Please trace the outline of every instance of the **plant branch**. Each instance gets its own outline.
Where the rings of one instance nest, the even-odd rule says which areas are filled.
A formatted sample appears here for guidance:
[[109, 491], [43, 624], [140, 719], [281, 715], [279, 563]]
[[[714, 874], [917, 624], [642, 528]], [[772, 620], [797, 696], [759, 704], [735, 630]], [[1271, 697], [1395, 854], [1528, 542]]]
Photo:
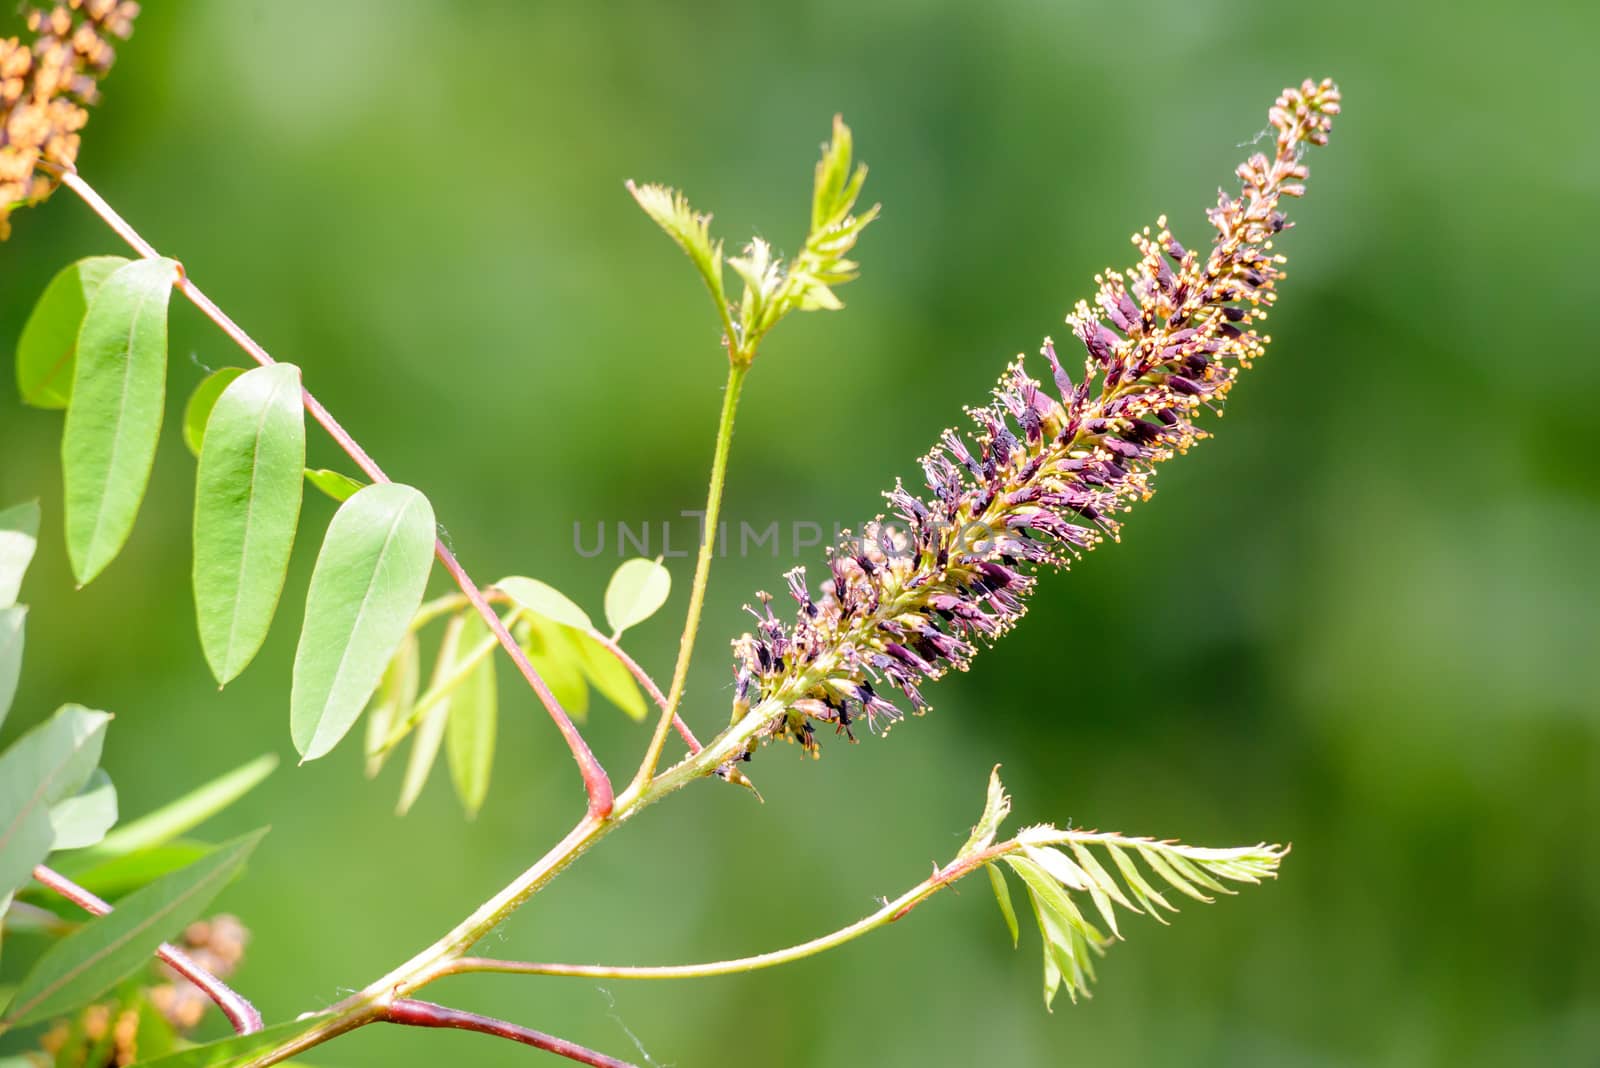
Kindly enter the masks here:
[[768, 953], [699, 964], [660, 966], [608, 966], [521, 962], [469, 957], [458, 958], [437, 970], [432, 978], [472, 973], [488, 973], [559, 976], [622, 980], [649, 980], [699, 978], [742, 973], [790, 963], [828, 951], [895, 922], [942, 888], [977, 870], [981, 865], [1022, 847], [1014, 838], [952, 862], [897, 898], [857, 922], [810, 941]]
[[[228, 1019], [236, 1033], [243, 1035], [257, 1032], [263, 1029], [262, 1017], [250, 1002], [201, 965], [182, 949], [163, 943], [157, 950], [157, 956], [211, 999]], [[97, 917], [114, 911], [111, 906], [94, 894], [46, 866], [40, 865], [33, 869], [33, 878], [60, 896]]]
[[717, 432], [705, 510], [702, 519], [702, 533], [684, 629], [680, 641], [680, 648], [667, 698], [649, 747], [625, 795], [631, 798], [641, 795], [654, 776], [667, 736], [682, 699], [704, 603], [715, 548], [734, 422], [739, 398], [753, 355], [736, 348], [731, 334], [729, 340], [730, 365]]
[[389, 1005], [383, 1016], [379, 1018], [382, 1022], [418, 1027], [459, 1029], [495, 1036], [541, 1049], [596, 1068], [637, 1068], [632, 1063], [620, 1060], [546, 1033], [497, 1019], [422, 1001], [399, 999]]
[[[485, 596], [442, 540], [436, 540], [435, 554], [470, 603], [476, 609], [546, 709], [567, 744], [583, 776], [590, 813], [603, 817], [611, 811], [615, 797], [607, 774], [569, 716], [493, 610]], [[254, 360], [265, 367], [276, 363], [269, 353], [226, 314], [188, 276], [181, 266], [176, 286], [186, 298]], [[61, 170], [60, 179], [143, 258], [159, 258], [159, 253], [72, 169]], [[391, 481], [376, 462], [309, 391], [302, 390], [304, 408], [373, 482], [383, 483]]]
[[[669, 708], [668, 699], [651, 676], [613, 639], [591, 628], [588, 635], [604, 648], [626, 668], [651, 697], [664, 714]], [[672, 723], [687, 746], [691, 756], [700, 752], [703, 747], [681, 716], [674, 714]]]

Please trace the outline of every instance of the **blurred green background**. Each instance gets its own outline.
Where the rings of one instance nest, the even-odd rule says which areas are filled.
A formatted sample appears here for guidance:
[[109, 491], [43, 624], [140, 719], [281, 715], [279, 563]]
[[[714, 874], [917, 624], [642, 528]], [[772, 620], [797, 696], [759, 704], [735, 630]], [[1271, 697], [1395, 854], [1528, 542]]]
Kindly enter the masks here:
[[[744, 397], [727, 501], [730, 520], [855, 522], [1019, 350], [1033, 351], [1105, 265], [1132, 262], [1126, 234], [1166, 210], [1189, 245], [1207, 240], [1206, 208], [1283, 84], [1331, 73], [1347, 103], [1282, 249], [1292, 258], [1269, 357], [1242, 382], [1216, 440], [1166, 470], [1117, 545], [1044, 582], [1027, 621], [969, 672], [937, 686], [933, 715], [811, 763], [779, 748], [753, 766], [767, 803], [707, 784], [652, 810], [583, 861], [485, 945], [488, 954], [599, 962], [676, 962], [773, 949], [855, 919], [953, 853], [980, 810], [987, 769], [1002, 761], [1019, 816], [1216, 843], [1294, 842], [1280, 882], [1157, 925], [1131, 919], [1090, 1003], [1042, 1009], [1036, 940], [1013, 952], [985, 887], [967, 883], [888, 931], [819, 959], [748, 977], [657, 985], [504, 978], [452, 981], [438, 996], [657, 1065], [1593, 1065], [1600, 1039], [1600, 694], [1594, 566], [1600, 504], [1589, 439], [1595, 379], [1593, 233], [1600, 224], [1600, 141], [1585, 133], [1599, 15], [1588, 5], [1473, 6], [1045, 3], [538, 4], [234, 2], [148, 4], [88, 128], [80, 165], [87, 178], [309, 384], [395, 476], [425, 489], [466, 565], [484, 581], [512, 571], [544, 576], [595, 608], [615, 560], [574, 553], [573, 522], [669, 520], [700, 505], [723, 369], [714, 321], [688, 264], [629, 202], [625, 177], [678, 183], [733, 244], [753, 231], [792, 251], [806, 221], [811, 164], [836, 110], [851, 122], [885, 216], [864, 237], [846, 312], [788, 321], [763, 353]], [[188, 585], [192, 463], [177, 438], [177, 406], [206, 369], [242, 359], [207, 321], [175, 301], [169, 426], [150, 498], [128, 551], [93, 587], [72, 593], [60, 540], [59, 415], [26, 410], [0, 390], [0, 503], [42, 496], [46, 517], [22, 691], [6, 739], [69, 698], [116, 711], [105, 761], [133, 815], [267, 749], [288, 757], [288, 675], [308, 570], [331, 506], [312, 499], [279, 625], [252, 671], [219, 695], [199, 656]], [[287, 766], [211, 829], [216, 836], [270, 822], [274, 831], [224, 902], [256, 932], [239, 984], [274, 1020], [329, 1004], [409, 956], [553, 842], [581, 812], [581, 790], [547, 718], [503, 673], [502, 742], [487, 811], [465, 824], [441, 772], [410, 817], [392, 818], [399, 767], [367, 784], [356, 744], [304, 769]], [[78, 202], [67, 194], [22, 215], [0, 257], [0, 336], [10, 342], [51, 273], [77, 256], [124, 250]], [[728, 640], [746, 627], [740, 605], [796, 561], [729, 558], [714, 575], [687, 717], [708, 733], [728, 714]], [[474, 1036], [371, 1028], [318, 1052], [317, 1065], [523, 1065], [546, 1055]], [[690, 562], [673, 560], [680, 593], [630, 641], [647, 666], [668, 675]], [[587, 733], [620, 778], [646, 737], [612, 708], [596, 708]]]

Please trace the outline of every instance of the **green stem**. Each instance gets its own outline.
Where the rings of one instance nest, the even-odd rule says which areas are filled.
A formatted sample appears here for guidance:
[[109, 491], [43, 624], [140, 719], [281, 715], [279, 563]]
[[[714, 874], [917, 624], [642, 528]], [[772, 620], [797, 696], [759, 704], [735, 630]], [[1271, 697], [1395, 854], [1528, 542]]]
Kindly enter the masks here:
[[710, 569], [713, 562], [736, 411], [741, 390], [753, 356], [733, 347], [733, 338], [730, 334], [730, 364], [717, 433], [706, 504], [702, 521], [702, 533], [685, 625], [665, 707], [659, 718], [648, 748], [631, 784], [619, 799], [619, 803], [641, 796], [651, 782], [682, 699], [704, 604]]
[[440, 939], [397, 968], [308, 1023], [308, 1030], [251, 1059], [238, 1068], [265, 1068], [360, 1027], [383, 1019], [390, 1005], [448, 971], [452, 964], [595, 844], [649, 806], [693, 782], [706, 777], [745, 750], [751, 739], [783, 709], [783, 698], [774, 697], [760, 703], [695, 754], [655, 776], [643, 791], [618, 800], [608, 816], [587, 815], [552, 849]]
[[860, 920], [821, 937], [777, 951], [708, 963], [662, 966], [609, 966], [505, 961], [483, 958], [461, 957], [436, 970], [429, 979], [469, 973], [489, 973], [560, 976], [619, 980], [657, 980], [712, 977], [749, 972], [794, 962], [831, 950], [895, 922], [942, 888], [977, 870], [980, 866], [1020, 847], [1020, 843], [1014, 839], [992, 846], [941, 869], [915, 887]]

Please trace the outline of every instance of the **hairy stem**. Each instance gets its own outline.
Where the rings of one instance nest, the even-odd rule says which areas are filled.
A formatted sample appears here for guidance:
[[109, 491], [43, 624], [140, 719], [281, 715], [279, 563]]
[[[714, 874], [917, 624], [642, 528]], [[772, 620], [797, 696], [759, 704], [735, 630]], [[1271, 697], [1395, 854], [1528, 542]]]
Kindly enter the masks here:
[[[227, 1018], [236, 1033], [243, 1035], [260, 1031], [263, 1027], [262, 1017], [250, 1002], [201, 965], [182, 949], [163, 943], [157, 950], [157, 956], [214, 1002]], [[41, 864], [32, 871], [34, 879], [67, 900], [96, 916], [106, 915], [113, 911], [112, 906], [66, 877]]]
[[390, 1004], [381, 1018], [381, 1022], [419, 1027], [460, 1029], [495, 1036], [541, 1049], [596, 1068], [637, 1068], [633, 1064], [605, 1055], [572, 1042], [535, 1030], [497, 1019], [422, 1001], [400, 999]]
[[682, 699], [704, 603], [715, 547], [738, 400], [751, 363], [750, 356], [731, 349], [734, 340], [730, 334], [730, 365], [717, 432], [707, 498], [702, 523], [702, 535], [679, 652], [665, 705], [645, 755], [624, 796], [636, 797], [646, 789], [655, 773], [667, 736]]
[[[435, 555], [483, 619], [548, 712], [571, 751], [584, 779], [590, 813], [602, 817], [611, 811], [615, 799], [609, 778], [571, 719], [501, 621], [482, 592], [442, 540], [436, 540]], [[180, 269], [176, 286], [186, 298], [254, 360], [265, 367], [276, 361], [219, 307]], [[88, 184], [72, 169], [60, 173], [62, 183], [73, 191], [143, 258], [159, 258], [159, 253]], [[381, 483], [391, 481], [374, 460], [310, 392], [302, 390], [305, 409], [373, 482]]]

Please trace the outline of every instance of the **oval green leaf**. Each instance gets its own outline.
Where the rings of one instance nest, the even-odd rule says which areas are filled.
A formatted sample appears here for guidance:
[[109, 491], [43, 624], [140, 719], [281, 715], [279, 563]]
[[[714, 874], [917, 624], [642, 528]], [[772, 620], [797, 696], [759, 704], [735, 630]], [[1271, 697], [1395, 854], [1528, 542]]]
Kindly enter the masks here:
[[18, 342], [16, 362], [17, 383], [22, 400], [30, 406], [47, 409], [66, 409], [71, 397], [79, 332], [87, 307], [106, 279], [129, 261], [124, 257], [104, 256], [83, 259], [66, 267], [51, 280], [28, 318]]
[[98, 917], [51, 947], [24, 978], [5, 1013], [4, 1023], [15, 1026], [61, 1015], [91, 1001], [127, 977], [145, 968], [159, 945], [199, 917], [239, 870], [264, 833], [264, 829], [227, 843], [190, 866], [174, 872], [125, 897], [111, 913]]
[[32, 501], [0, 511], [0, 608], [16, 604], [22, 580], [35, 554], [41, 510], [37, 501]]
[[220, 395], [206, 425], [198, 467], [194, 524], [193, 582], [200, 638], [206, 660], [220, 685], [231, 681], [250, 663], [266, 639], [285, 582], [302, 502], [305, 436], [299, 369], [289, 364], [276, 364], [245, 372]]
[[79, 336], [71, 402], [67, 412], [62, 445], [66, 539], [71, 568], [80, 585], [92, 581], [118, 554], [131, 532], [152, 471], [163, 415], [167, 356], [167, 318], [169, 294], [179, 274], [175, 261], [151, 258], [130, 263], [111, 273], [89, 304]]
[[521, 608], [549, 620], [582, 630], [593, 630], [593, 624], [585, 611], [568, 597], [548, 584], [536, 579], [513, 575], [494, 584], [510, 597]]
[[309, 469], [304, 472], [305, 479], [321, 492], [337, 502], [343, 502], [367, 484], [352, 477], [330, 469]]
[[184, 441], [191, 454], [198, 458], [201, 453], [207, 422], [215, 405], [222, 394], [233, 382], [246, 373], [244, 369], [230, 366], [221, 368], [207, 375], [196, 387], [186, 404], [182, 429]]
[[68, 704], [17, 740], [0, 757], [0, 896], [27, 882], [33, 867], [47, 856], [56, 837], [50, 819], [50, 807], [81, 790], [98, 764], [109, 714]]
[[670, 572], [658, 561], [642, 558], [635, 558], [626, 561], [617, 568], [609, 582], [605, 595], [605, 614], [615, 636], [649, 618], [665, 604], [670, 594], [671, 586]]
[[387, 664], [408, 631], [410, 620], [420, 605], [431, 568], [435, 531], [434, 513], [426, 497], [414, 488], [395, 483], [365, 487], [342, 505], [330, 525], [313, 572], [294, 668], [291, 696], [291, 735], [304, 760], [316, 759], [332, 749], [353, 724], [375, 690]]
[[27, 606], [13, 605], [0, 610], [0, 725], [4, 724], [16, 692], [24, 650]]
[[116, 791], [107, 773], [102, 768], [96, 768], [85, 785], [77, 793], [58, 802], [50, 810], [50, 819], [54, 832], [53, 851], [82, 849], [99, 843], [118, 819], [118, 805]]
[[[498, 693], [495, 660], [492, 655], [483, 659], [467, 679], [456, 688], [450, 700], [447, 736], [447, 757], [453, 785], [469, 819], [475, 817], [485, 801], [491, 776], [497, 731]], [[461, 640], [463, 650], [470, 650], [491, 634], [483, 619], [475, 614], [468, 619]]]

